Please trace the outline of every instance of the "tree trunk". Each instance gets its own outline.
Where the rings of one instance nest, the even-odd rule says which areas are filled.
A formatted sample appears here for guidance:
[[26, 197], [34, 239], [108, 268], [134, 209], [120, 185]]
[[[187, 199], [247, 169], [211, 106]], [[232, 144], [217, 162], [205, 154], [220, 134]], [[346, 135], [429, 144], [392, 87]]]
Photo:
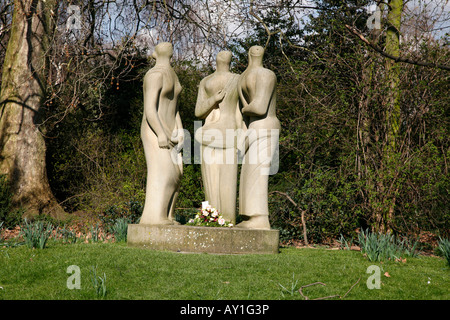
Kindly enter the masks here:
[[[397, 175], [399, 157], [396, 154], [398, 150], [397, 141], [398, 143], [401, 122], [400, 91], [399, 85], [400, 79], [400, 72], [399, 65], [393, 59], [386, 59], [386, 71], [387, 77], [386, 82], [388, 89], [385, 118], [386, 124], [386, 140], [384, 150], [383, 161], [384, 181], [381, 181], [381, 190], [383, 207], [380, 208], [381, 212], [378, 216], [380, 232], [390, 232], [392, 229], [392, 223], [396, 201], [395, 188], [388, 188], [388, 186], [395, 182], [395, 178]], [[400, 33], [401, 19], [403, 8], [403, 0], [389, 0], [387, 5], [388, 9], [387, 18], [387, 25], [385, 51], [388, 55], [400, 57]]]
[[[399, 82], [399, 74], [400, 70], [398, 65], [393, 59], [386, 59], [386, 69], [387, 69], [389, 89], [387, 111], [386, 117], [387, 123], [387, 145], [388, 157], [390, 152], [395, 152], [401, 120], [399, 95], [400, 97]], [[387, 54], [398, 57], [400, 56], [400, 34], [401, 16], [403, 8], [403, 0], [390, 0], [388, 6], [387, 25], [386, 40], [386, 45], [385, 50]]]
[[14, 10], [10, 38], [8, 44], [3, 67], [3, 75], [0, 96], [0, 174], [6, 174], [10, 182], [13, 193], [13, 206], [26, 209], [26, 216], [33, 216], [39, 214], [49, 214], [54, 217], [62, 217], [64, 213], [63, 209], [58, 205], [52, 193], [48, 182], [46, 170], [46, 150], [44, 138], [39, 130], [41, 107], [46, 92], [46, 53], [49, 47], [49, 39], [54, 27], [52, 17], [56, 4], [55, 0], [40, 1], [34, 0], [15, 0], [14, 5]]

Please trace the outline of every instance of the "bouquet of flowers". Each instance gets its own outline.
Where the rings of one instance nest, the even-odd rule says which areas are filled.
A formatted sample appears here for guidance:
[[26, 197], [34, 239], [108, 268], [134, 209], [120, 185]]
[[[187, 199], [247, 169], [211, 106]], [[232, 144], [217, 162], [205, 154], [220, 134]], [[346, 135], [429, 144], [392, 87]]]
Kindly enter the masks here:
[[187, 225], [197, 226], [220, 227], [232, 227], [233, 225], [225, 220], [220, 214], [218, 210], [214, 208], [209, 205], [205, 205], [200, 211], [194, 218], [188, 221]]

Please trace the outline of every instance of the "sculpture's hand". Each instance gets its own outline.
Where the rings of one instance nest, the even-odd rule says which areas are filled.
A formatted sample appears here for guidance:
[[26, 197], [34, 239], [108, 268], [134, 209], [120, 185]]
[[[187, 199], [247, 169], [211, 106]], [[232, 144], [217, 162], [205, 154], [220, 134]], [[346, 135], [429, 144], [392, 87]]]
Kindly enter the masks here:
[[158, 143], [160, 148], [165, 149], [169, 149], [170, 145], [170, 142], [167, 136], [165, 134], [163, 135], [158, 136]]
[[182, 134], [177, 137], [176, 147], [176, 151], [179, 152], [183, 149], [184, 143], [184, 134]]
[[250, 111], [253, 107], [253, 103], [247, 103], [243, 104], [245, 105], [242, 109], [242, 113], [244, 114]]
[[182, 130], [174, 130], [174, 132], [173, 132], [170, 140], [176, 147], [177, 152], [179, 152], [182, 150], [184, 143], [184, 131]]
[[224, 98], [226, 93], [225, 91], [221, 90], [219, 91], [215, 94], [215, 98], [216, 102], [220, 103]]

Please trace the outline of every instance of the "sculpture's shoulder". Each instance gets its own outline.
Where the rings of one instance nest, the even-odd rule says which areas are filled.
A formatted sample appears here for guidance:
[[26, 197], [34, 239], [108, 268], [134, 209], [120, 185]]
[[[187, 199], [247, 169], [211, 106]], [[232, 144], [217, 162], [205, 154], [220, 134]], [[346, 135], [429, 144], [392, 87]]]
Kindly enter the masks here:
[[149, 70], [148, 70], [144, 77], [144, 84], [145, 84], [149, 82], [153, 83], [162, 81], [164, 77], [164, 71], [160, 69], [157, 69], [153, 68]]
[[200, 84], [200, 86], [204, 86], [206, 82], [214, 77], [216, 75], [213, 73], [211, 74], [210, 74], [201, 79]]
[[271, 80], [275, 80], [276, 82], [276, 73], [271, 70], [267, 68], [259, 68], [258, 71], [258, 77], [263, 77], [263, 79]]

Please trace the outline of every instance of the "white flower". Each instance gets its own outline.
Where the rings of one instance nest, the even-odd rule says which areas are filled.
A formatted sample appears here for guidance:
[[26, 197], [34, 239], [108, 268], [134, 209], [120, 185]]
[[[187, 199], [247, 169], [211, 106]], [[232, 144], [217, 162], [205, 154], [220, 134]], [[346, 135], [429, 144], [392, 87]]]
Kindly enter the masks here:
[[220, 214], [218, 212], [214, 210], [211, 215], [212, 217], [216, 217]]
[[203, 210], [202, 212], [203, 216], [208, 216], [209, 212], [207, 210]]
[[196, 221], [194, 219], [190, 219], [188, 223], [194, 223]]
[[218, 222], [220, 225], [224, 225], [225, 223], [225, 219], [221, 218], [220, 219], [219, 217]]
[[232, 225], [231, 223], [227, 226], [232, 227], [233, 227], [233, 223]]

